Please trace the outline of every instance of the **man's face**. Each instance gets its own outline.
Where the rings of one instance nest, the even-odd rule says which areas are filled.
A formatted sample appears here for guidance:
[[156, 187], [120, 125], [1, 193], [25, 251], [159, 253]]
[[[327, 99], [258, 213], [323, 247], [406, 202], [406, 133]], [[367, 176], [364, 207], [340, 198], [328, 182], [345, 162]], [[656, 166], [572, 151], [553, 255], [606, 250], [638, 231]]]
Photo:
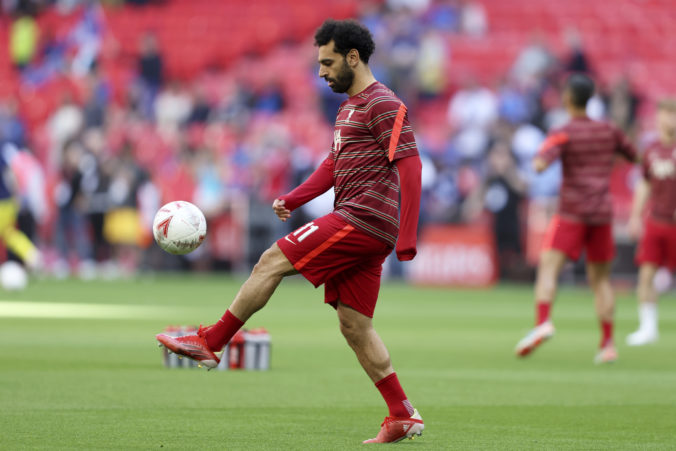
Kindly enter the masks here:
[[328, 83], [330, 88], [337, 93], [343, 93], [347, 92], [353, 83], [355, 75], [354, 71], [348, 64], [344, 56], [334, 51], [334, 44], [332, 40], [328, 44], [319, 47], [319, 54], [318, 59], [320, 67], [319, 72], [319, 76], [325, 79]]

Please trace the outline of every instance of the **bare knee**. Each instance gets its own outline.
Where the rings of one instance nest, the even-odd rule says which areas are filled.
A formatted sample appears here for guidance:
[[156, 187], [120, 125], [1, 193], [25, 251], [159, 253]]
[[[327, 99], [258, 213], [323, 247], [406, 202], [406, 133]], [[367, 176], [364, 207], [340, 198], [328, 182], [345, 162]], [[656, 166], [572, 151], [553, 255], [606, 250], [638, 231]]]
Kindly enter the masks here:
[[550, 250], [542, 253], [538, 266], [538, 272], [537, 274], [538, 282], [544, 285], [555, 285], [562, 268], [566, 260], [566, 255], [557, 250]]
[[296, 272], [291, 264], [276, 244], [274, 244], [263, 253], [254, 267], [252, 273], [258, 276], [267, 277], [281, 277], [292, 274]]
[[338, 315], [340, 331], [351, 346], [357, 346], [367, 340], [368, 335], [372, 328], [371, 319], [361, 315], [345, 305], [339, 304], [338, 309]]
[[339, 322], [340, 330], [342, 334], [350, 345], [355, 345], [363, 341], [363, 338], [366, 332], [363, 327], [358, 324], [350, 319], [342, 317], [339, 317]]
[[605, 284], [610, 284], [610, 265], [605, 263], [589, 263], [587, 266], [587, 275], [589, 283], [593, 287], [599, 287]]

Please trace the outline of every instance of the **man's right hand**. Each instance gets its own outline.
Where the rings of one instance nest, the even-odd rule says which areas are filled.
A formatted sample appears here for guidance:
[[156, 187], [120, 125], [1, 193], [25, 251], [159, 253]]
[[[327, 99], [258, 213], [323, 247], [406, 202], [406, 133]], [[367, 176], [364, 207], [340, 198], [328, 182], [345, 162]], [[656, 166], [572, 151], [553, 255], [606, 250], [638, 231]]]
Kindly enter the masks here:
[[533, 160], [533, 169], [538, 173], [540, 173], [544, 171], [549, 165], [546, 160], [540, 157], [536, 156]]
[[286, 220], [291, 216], [291, 211], [285, 208], [285, 200], [275, 199], [272, 205], [273, 210], [282, 222], [286, 222]]

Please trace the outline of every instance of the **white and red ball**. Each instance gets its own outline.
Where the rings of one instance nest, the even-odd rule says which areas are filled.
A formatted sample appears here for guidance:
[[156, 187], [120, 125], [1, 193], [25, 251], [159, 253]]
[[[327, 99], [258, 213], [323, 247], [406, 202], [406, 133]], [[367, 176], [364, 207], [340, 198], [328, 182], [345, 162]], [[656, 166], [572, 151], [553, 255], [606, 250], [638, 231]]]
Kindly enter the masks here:
[[191, 203], [184, 201], [174, 201], [168, 203], [160, 208], [156, 214], [153, 223], [153, 233], [155, 240], [162, 249], [171, 254], [180, 255], [190, 253], [199, 247], [206, 237], [207, 227], [206, 220], [201, 210]]

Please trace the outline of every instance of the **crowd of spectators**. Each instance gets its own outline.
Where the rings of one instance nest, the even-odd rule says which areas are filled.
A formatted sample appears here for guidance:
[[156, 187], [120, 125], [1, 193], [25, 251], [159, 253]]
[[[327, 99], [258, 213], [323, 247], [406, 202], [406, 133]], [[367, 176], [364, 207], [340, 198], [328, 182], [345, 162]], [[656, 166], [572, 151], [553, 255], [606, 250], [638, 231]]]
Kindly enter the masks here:
[[[97, 2], [84, 2], [84, 12], [66, 40], [41, 40], [47, 44], [14, 60], [22, 82], [39, 86], [46, 78], [60, 76], [74, 80], [75, 89], [63, 91], [60, 103], [42, 124], [26, 124], [15, 98], [0, 100], [0, 143], [12, 143], [27, 152], [35, 152], [37, 128], [47, 136], [46, 152], [41, 161], [44, 173], [44, 203], [50, 205], [50, 214], [33, 215], [39, 226], [34, 237], [46, 254], [46, 269], [59, 276], [132, 273], [139, 268], [175, 267], [188, 264], [209, 268], [224, 262], [233, 266], [248, 264], [281, 232], [330, 207], [330, 194], [297, 213], [290, 225], [275, 222], [268, 206], [274, 198], [303, 180], [328, 151], [335, 112], [342, 99], [319, 82], [312, 82], [316, 68], [309, 43], [283, 43], [269, 55], [246, 56], [227, 70], [208, 69], [192, 79], [176, 79], [165, 68], [162, 44], [150, 30], [138, 42], [135, 79], [118, 95], [97, 58], [106, 36], [105, 19]], [[561, 173], [556, 165], [541, 175], [534, 175], [529, 163], [548, 130], [566, 120], [557, 89], [568, 71], [595, 72], [578, 35], [570, 31], [568, 55], [555, 55], [542, 37], [535, 35], [499, 80], [487, 80], [479, 74], [453, 75], [452, 49], [447, 36], [461, 34], [478, 39], [491, 30], [480, 1], [450, 0], [392, 0], [360, 3], [359, 17], [373, 32], [378, 47], [371, 64], [377, 78], [389, 86], [407, 103], [424, 163], [422, 223], [466, 223], [492, 221], [503, 268], [517, 268], [525, 263], [522, 228], [525, 200], [549, 202], [556, 195]], [[245, 222], [238, 242], [245, 249], [211, 252], [219, 244], [208, 243], [188, 261], [157, 255], [157, 247], [149, 246], [151, 217], [162, 202], [181, 198], [195, 202], [211, 220], [233, 215]], [[628, 132], [635, 133], [640, 98], [626, 78], [611, 86], [601, 86], [589, 108], [591, 117], [611, 119]], [[443, 105], [442, 113], [432, 125], [415, 122]], [[284, 79], [300, 71], [307, 82], [289, 88]], [[19, 15], [14, 23], [22, 37], [32, 25], [18, 24], [28, 15]]]

